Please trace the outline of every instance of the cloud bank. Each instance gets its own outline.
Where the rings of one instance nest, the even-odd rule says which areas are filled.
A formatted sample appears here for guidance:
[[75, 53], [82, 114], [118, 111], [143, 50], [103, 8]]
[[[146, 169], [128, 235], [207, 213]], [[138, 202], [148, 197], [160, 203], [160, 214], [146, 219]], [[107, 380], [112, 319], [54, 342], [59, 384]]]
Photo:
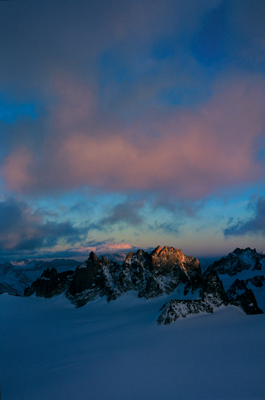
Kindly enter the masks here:
[[24, 252], [29, 251], [31, 252], [45, 248], [50, 248], [60, 244], [72, 245], [86, 237], [87, 233], [86, 229], [74, 227], [70, 221], [60, 222], [53, 222], [46, 213], [38, 210], [33, 210], [26, 202], [10, 198], [0, 202], [0, 253], [12, 252], [13, 251]]
[[[99, 247], [104, 235], [113, 235], [110, 244], [120, 243], [122, 236], [127, 244], [137, 241], [152, 245], [148, 238], [165, 235], [174, 245], [176, 237], [186, 243], [196, 243], [195, 232], [204, 232], [206, 242], [218, 232], [223, 233], [223, 222], [213, 214], [222, 215], [223, 221], [229, 221], [235, 203], [242, 193], [246, 199], [256, 192], [257, 198], [264, 198], [265, 111], [265, 3], [258, 0], [184, 0], [145, 0], [59, 1], [54, 2], [26, 0], [0, 3], [0, 19], [1, 31], [0, 52], [3, 56], [0, 65], [0, 164], [1, 212], [6, 223], [1, 229], [0, 245], [2, 252], [57, 251], [89, 247], [88, 233]], [[253, 218], [243, 221], [244, 211], [240, 202], [236, 215], [242, 214], [237, 224], [229, 225], [225, 231], [226, 243], [259, 231], [263, 235], [258, 216], [262, 220], [261, 200], [253, 204]], [[45, 209], [57, 211], [52, 217]], [[9, 227], [6, 215], [11, 216]], [[16, 214], [16, 223], [11, 222]]]
[[263, 165], [257, 158], [257, 143], [264, 129], [265, 115], [265, 85], [263, 79], [245, 77], [217, 87], [211, 99], [195, 109], [182, 110], [177, 107], [174, 111], [165, 113], [151, 111], [144, 119], [134, 120], [128, 128], [121, 120], [108, 120], [108, 116], [101, 122], [102, 114], [96, 109], [91, 92], [73, 81], [66, 80], [59, 90], [58, 103], [50, 117], [52, 133], [45, 138], [40, 155], [24, 146], [13, 148], [2, 163], [1, 174], [8, 189], [20, 193], [42, 193], [63, 190], [78, 189], [85, 186], [101, 190], [130, 192], [135, 191], [156, 193], [163, 192], [165, 196], [172, 196], [176, 198], [199, 200], [229, 187], [244, 185], [261, 178], [264, 173]]

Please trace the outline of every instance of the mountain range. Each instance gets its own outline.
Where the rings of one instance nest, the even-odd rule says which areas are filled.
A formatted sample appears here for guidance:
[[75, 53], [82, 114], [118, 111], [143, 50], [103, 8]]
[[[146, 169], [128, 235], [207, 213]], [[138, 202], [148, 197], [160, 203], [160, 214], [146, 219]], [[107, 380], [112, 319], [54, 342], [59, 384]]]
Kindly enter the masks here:
[[48, 298], [63, 293], [78, 308], [100, 297], [105, 298], [107, 302], [113, 301], [126, 293], [132, 293], [139, 298], [145, 298], [148, 302], [162, 295], [165, 300], [164, 305], [158, 310], [157, 323], [165, 325], [182, 318], [199, 313], [212, 313], [219, 308], [231, 305], [238, 307], [248, 314], [255, 314], [262, 313], [265, 309], [265, 255], [257, 253], [255, 249], [236, 249], [225, 257], [212, 263], [202, 274], [199, 259], [184, 255], [181, 250], [166, 246], [162, 247], [158, 246], [150, 253], [140, 249], [136, 252], [131, 252], [126, 256], [120, 255], [104, 256], [98, 257], [95, 253], [91, 252], [88, 259], [82, 263], [73, 260], [33, 261], [7, 262], [0, 265], [0, 291], [19, 296], [30, 296], [34, 294], [38, 297], [44, 297]]

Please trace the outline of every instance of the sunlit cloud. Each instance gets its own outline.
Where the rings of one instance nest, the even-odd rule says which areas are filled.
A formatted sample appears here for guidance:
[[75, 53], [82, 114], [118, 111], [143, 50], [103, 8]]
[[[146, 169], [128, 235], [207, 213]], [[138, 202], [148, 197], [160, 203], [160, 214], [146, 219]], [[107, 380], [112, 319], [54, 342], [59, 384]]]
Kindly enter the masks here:
[[126, 255], [129, 251], [133, 251], [139, 247], [129, 243], [109, 243], [106, 239], [106, 243], [98, 242], [100, 243], [94, 243], [93, 245], [82, 247], [80, 247], [69, 249], [70, 252], [75, 252], [77, 257], [77, 255], [88, 254], [92, 251], [98, 254], [115, 253], [115, 252], [119, 253], [123, 253], [123, 251]]
[[73, 111], [79, 112], [79, 119], [69, 118], [69, 101], [62, 101], [55, 109], [53, 138], [49, 137], [43, 148], [42, 159], [37, 159], [23, 149], [16, 150], [5, 159], [2, 169], [2, 174], [8, 187], [22, 193], [53, 191], [59, 188], [63, 190], [77, 189], [85, 185], [102, 190], [127, 192], [134, 191], [160, 193], [182, 199], [199, 200], [233, 186], [240, 186], [260, 179], [264, 173], [261, 162], [257, 161], [255, 144], [264, 129], [265, 90], [264, 81], [258, 77], [254, 79], [239, 79], [223, 86], [219, 85], [211, 99], [195, 110], [181, 110], [177, 107], [174, 112], [156, 115], [152, 114], [144, 122], [137, 120], [127, 129], [114, 129], [111, 123], [109, 129], [96, 130], [90, 120], [99, 118], [96, 110], [90, 118], [90, 102], [79, 109], [79, 105], [84, 103], [85, 89], [80, 92], [71, 88], [66, 91], [66, 99], [74, 93]]
[[35, 168], [36, 162], [34, 159], [34, 154], [25, 147], [20, 148], [16, 149], [6, 158], [4, 162], [0, 168], [0, 172], [3, 178], [7, 184], [7, 188], [18, 192], [22, 191], [27, 190], [32, 187], [34, 178], [30, 171], [30, 167], [32, 164]]

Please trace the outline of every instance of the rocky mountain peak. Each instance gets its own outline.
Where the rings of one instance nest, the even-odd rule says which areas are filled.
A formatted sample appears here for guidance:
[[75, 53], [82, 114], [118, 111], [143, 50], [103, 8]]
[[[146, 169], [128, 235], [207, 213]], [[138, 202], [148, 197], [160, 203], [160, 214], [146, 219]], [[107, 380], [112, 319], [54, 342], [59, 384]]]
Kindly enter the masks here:
[[245, 253], [254, 254], [252, 255], [259, 254], [256, 251], [256, 249], [252, 249], [249, 247], [248, 247], [244, 249], [238, 248], [237, 248], [231, 253], [230, 254], [240, 255]]
[[101, 260], [103, 264], [108, 264], [109, 262], [109, 261], [104, 255], [103, 257], [102, 255]]
[[152, 267], [156, 269], [157, 268], [163, 268], [172, 269], [175, 265], [181, 266], [185, 258], [185, 257], [182, 251], [178, 249], [172, 248], [174, 247], [164, 246], [162, 250], [161, 246], [159, 246], [151, 253], [152, 263]]
[[262, 263], [265, 263], [265, 255], [260, 254], [256, 252], [256, 249], [252, 249], [248, 247], [249, 248], [243, 249], [237, 248], [231, 253], [210, 265], [205, 273], [215, 270], [219, 274], [227, 274], [231, 277], [245, 270], [262, 270]]
[[162, 251], [162, 247], [161, 246], [157, 246], [153, 251], [152, 253], [151, 253], [154, 257], [160, 255], [158, 254]]
[[99, 262], [98, 256], [92, 251], [91, 250], [89, 257], [87, 261], [87, 263], [91, 263], [94, 264]]
[[125, 259], [125, 264], [132, 265], [130, 264], [139, 263], [144, 263], [149, 257], [149, 253], [141, 249], [140, 249], [136, 251], [138, 252], [129, 252]]

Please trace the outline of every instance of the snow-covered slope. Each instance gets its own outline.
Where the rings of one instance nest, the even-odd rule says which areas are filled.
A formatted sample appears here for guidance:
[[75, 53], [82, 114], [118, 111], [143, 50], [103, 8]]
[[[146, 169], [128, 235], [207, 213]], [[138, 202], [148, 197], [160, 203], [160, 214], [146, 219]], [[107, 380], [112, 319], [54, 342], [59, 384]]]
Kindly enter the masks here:
[[259, 307], [265, 312], [265, 255], [263, 254], [257, 253], [255, 249], [245, 248], [247, 249], [241, 249], [237, 248], [231, 253], [230, 253], [225, 257], [213, 263], [204, 273], [206, 275], [211, 271], [216, 271], [223, 283], [225, 289], [231, 299], [235, 299], [248, 289], [251, 289], [255, 296]]
[[163, 296], [153, 299], [138, 298], [134, 293], [126, 293], [115, 301], [107, 302], [105, 298], [99, 298], [77, 309], [61, 295], [48, 299], [33, 297], [17, 297], [4, 294], [0, 296], [0, 371], [2, 399], [9, 400], [71, 400], [75, 399], [94, 400], [159, 400], [163, 399], [172, 400], [237, 400], [264, 399], [265, 387], [264, 373], [265, 367], [265, 348], [264, 343], [265, 315], [253, 315], [247, 316], [238, 308], [231, 306], [220, 308], [213, 314], [205, 314], [199, 317], [191, 316], [174, 324], [163, 326], [155, 325], [159, 310], [168, 298]]

